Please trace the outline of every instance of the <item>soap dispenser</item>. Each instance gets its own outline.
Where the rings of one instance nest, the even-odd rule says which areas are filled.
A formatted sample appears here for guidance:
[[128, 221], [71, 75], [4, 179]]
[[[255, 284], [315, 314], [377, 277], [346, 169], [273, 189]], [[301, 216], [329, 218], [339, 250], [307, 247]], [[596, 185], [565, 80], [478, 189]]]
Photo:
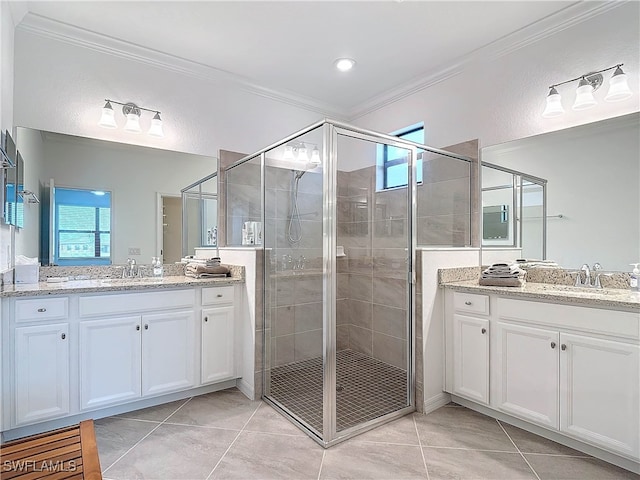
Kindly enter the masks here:
[[635, 266], [634, 267], [632, 272], [630, 275], [630, 287], [631, 291], [637, 292], [640, 291], [640, 287], [639, 283], [640, 279], [640, 270], [638, 267], [639, 263], [633, 263], [629, 265]]
[[161, 278], [163, 275], [163, 266], [160, 257], [152, 257], [152, 264], [153, 274], [154, 278]]

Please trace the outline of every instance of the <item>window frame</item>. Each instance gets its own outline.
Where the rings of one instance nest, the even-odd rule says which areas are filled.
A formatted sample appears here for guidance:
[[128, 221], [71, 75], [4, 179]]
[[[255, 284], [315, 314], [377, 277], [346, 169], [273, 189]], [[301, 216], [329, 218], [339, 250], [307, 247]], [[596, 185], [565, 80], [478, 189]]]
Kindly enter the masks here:
[[[76, 191], [90, 193], [97, 191], [96, 189], [92, 189], [72, 187], [56, 187], [54, 195], [55, 225], [53, 233], [55, 237], [54, 241], [55, 249], [53, 256], [54, 260], [57, 265], [71, 266], [90, 265], [108, 265], [112, 264], [112, 251], [111, 247], [113, 235], [113, 192], [102, 190], [109, 195], [109, 206], [99, 205], [100, 202], [96, 202], [96, 205], [89, 205], [82, 203], [73, 204], [67, 201], [59, 202], [57, 199], [58, 190], [69, 191]], [[74, 206], [94, 209], [94, 229], [77, 229], [59, 228], [60, 220], [60, 206]], [[64, 256], [60, 249], [61, 247], [60, 238], [63, 233], [80, 234], [93, 234], [92, 250], [93, 256], [72, 257]], [[100, 229], [100, 210], [109, 208], [109, 230]], [[110, 247], [109, 256], [96, 256], [96, 251], [99, 255], [103, 244], [100, 237], [105, 234], [108, 234]]]
[[[382, 159], [381, 163], [382, 171], [382, 190], [392, 190], [392, 189], [405, 187], [409, 184], [407, 183], [390, 186], [388, 184], [388, 168], [408, 163], [402, 159], [398, 159], [388, 160], [388, 153], [389, 145], [384, 144], [382, 151]], [[394, 132], [393, 135], [401, 139], [410, 134], [420, 131], [424, 132], [425, 128], [423, 123], [419, 123]], [[416, 179], [418, 184], [422, 184], [422, 179]]]

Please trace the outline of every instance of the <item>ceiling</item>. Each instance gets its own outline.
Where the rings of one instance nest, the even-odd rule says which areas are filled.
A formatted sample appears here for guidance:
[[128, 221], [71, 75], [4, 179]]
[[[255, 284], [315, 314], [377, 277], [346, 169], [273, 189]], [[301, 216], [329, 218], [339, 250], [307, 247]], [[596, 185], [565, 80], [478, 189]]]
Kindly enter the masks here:
[[[298, 2], [196, 1], [121, 2], [117, 1], [59, 1], [25, 2], [28, 13], [23, 22], [45, 21], [48, 29], [63, 28], [77, 35], [112, 44], [116, 40], [119, 50], [133, 49], [184, 64], [236, 81], [245, 86], [290, 99], [314, 109], [350, 117], [364, 113], [436, 81], [443, 75], [455, 74], [456, 68], [492, 50], [497, 53], [519, 42], [530, 41], [551, 32], [602, 2], [548, 1], [517, 1], [496, 2], [474, 1], [399, 1], [355, 2], [303, 1]], [[341, 73], [333, 67], [334, 59], [347, 56], [358, 62], [351, 72]]]

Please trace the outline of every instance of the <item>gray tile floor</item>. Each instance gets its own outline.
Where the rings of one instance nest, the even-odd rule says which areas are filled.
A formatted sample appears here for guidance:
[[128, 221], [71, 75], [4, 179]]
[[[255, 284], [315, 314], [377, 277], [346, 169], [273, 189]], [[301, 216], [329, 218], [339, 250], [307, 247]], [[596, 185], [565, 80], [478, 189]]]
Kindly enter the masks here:
[[446, 406], [428, 415], [410, 415], [325, 450], [263, 402], [247, 400], [239, 391], [232, 389], [95, 421], [100, 459], [105, 479], [117, 480], [130, 479], [243, 479], [429, 479], [513, 480], [517, 479], [568, 480], [640, 479], [638, 476], [555, 443], [459, 406]]

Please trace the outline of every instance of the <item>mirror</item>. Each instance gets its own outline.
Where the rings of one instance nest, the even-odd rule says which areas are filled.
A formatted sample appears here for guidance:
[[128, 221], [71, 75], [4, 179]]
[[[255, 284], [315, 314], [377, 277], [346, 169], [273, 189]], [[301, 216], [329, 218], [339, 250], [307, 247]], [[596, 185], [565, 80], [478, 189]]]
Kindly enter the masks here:
[[192, 255], [196, 247], [218, 247], [218, 197], [217, 193], [218, 185], [217, 172], [216, 172], [183, 189], [182, 196], [183, 227], [182, 232], [182, 255]]
[[[640, 261], [640, 159], [640, 113], [630, 114], [483, 148], [481, 152], [482, 161], [522, 172], [548, 180], [546, 195], [547, 235], [546, 258], [568, 269], [579, 269], [582, 264], [599, 262], [605, 271], [630, 271], [629, 263]], [[538, 187], [524, 184], [522, 195], [530, 200], [529, 220], [540, 220], [542, 193]], [[523, 231], [523, 251], [532, 242]], [[533, 231], [542, 226], [531, 221]]]
[[3, 166], [6, 159], [7, 168], [3, 168], [2, 173], [2, 202], [3, 206], [2, 211], [2, 221], [8, 225], [16, 225], [17, 193], [16, 185], [18, 176], [17, 169], [17, 155], [16, 144], [8, 131], [4, 131], [2, 135]]
[[[51, 199], [50, 184], [52, 178], [55, 188], [63, 187], [94, 192], [111, 192], [111, 226], [110, 262], [114, 264], [124, 264], [128, 258], [135, 258], [138, 263], [147, 264], [163, 250], [164, 235], [163, 198], [174, 197], [179, 201], [182, 187], [217, 170], [217, 158], [47, 132], [20, 127], [16, 130], [18, 147], [25, 157], [25, 189], [39, 193], [43, 205], [25, 204], [24, 218], [31, 216], [42, 219], [45, 226], [51, 210], [56, 209], [55, 198]], [[58, 236], [55, 226], [42, 228], [36, 223], [34, 230], [39, 232], [28, 231], [34, 223], [27, 221], [26, 238], [35, 235], [40, 238], [40, 242], [23, 243], [16, 237], [16, 252], [31, 257], [38, 256], [43, 264], [49, 264], [49, 255], [37, 244], [48, 245], [49, 231]], [[182, 220], [172, 222], [180, 233]], [[179, 258], [167, 258], [163, 261], [179, 261]]]

